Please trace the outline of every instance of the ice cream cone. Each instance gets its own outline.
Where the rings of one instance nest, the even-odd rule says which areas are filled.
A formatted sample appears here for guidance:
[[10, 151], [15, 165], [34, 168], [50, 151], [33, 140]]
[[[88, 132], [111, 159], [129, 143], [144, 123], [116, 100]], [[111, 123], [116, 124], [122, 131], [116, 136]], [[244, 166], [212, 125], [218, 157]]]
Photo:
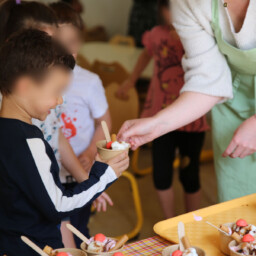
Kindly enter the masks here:
[[56, 252], [67, 252], [71, 254], [73, 256], [87, 256], [86, 252], [83, 251], [79, 249], [67, 248], [63, 248], [65, 249], [57, 249], [53, 251]]
[[109, 160], [122, 153], [126, 151], [127, 151], [128, 153], [129, 149], [121, 150], [117, 150], [107, 149], [106, 146], [106, 141], [104, 140], [96, 142], [97, 150], [102, 160]]
[[[230, 255], [229, 244], [233, 239], [231, 236], [228, 236], [221, 232], [219, 232], [220, 242], [220, 248], [221, 252], [222, 252], [226, 255]], [[224, 226], [232, 228], [232, 227], [234, 223], [228, 223], [221, 225]]]
[[[80, 246], [83, 251], [87, 253], [88, 256], [112, 256], [114, 253], [118, 252], [122, 252], [124, 246], [121, 248], [117, 250], [109, 252], [104, 252], [96, 253], [90, 252], [86, 249], [87, 247], [87, 246], [84, 242], [80, 244], [82, 245]], [[115, 240], [117, 241], [116, 238]], [[113, 239], [112, 237], [111, 239]]]
[[[174, 246], [170, 246], [166, 248], [162, 251], [162, 256], [169, 256], [175, 251], [179, 249], [179, 245], [172, 245]], [[197, 247], [192, 246], [194, 247], [192, 248], [195, 248], [197, 252], [198, 256], [204, 256], [206, 255], [205, 252], [201, 249]]]

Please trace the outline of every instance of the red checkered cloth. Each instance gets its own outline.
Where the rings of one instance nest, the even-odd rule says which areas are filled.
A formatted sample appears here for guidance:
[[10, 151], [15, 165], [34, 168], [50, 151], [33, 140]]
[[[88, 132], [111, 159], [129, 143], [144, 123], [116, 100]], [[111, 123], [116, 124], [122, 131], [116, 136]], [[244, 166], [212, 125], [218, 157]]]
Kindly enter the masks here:
[[123, 252], [126, 256], [137, 256], [141, 255], [146, 256], [161, 256], [162, 254], [162, 250], [168, 246], [172, 245], [167, 241], [162, 238], [156, 236], [151, 238], [150, 238], [133, 243], [126, 245]]

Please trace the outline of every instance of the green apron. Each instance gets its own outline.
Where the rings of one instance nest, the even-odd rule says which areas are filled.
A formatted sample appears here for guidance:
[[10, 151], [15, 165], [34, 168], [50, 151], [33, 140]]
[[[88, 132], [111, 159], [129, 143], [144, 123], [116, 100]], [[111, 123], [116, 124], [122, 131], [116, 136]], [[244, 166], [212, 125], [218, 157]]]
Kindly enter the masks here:
[[256, 49], [248, 50], [241, 50], [234, 47], [225, 41], [222, 34], [219, 23], [219, 0], [212, 0], [212, 26], [220, 52], [225, 56], [232, 74], [233, 90], [233, 99], [227, 101], [214, 107], [212, 111], [212, 119], [213, 139], [215, 166], [217, 178], [219, 201], [222, 202], [250, 194], [256, 193], [256, 161], [255, 154], [254, 154], [243, 159], [222, 158], [222, 154], [229, 144], [235, 131], [241, 123], [256, 113]]

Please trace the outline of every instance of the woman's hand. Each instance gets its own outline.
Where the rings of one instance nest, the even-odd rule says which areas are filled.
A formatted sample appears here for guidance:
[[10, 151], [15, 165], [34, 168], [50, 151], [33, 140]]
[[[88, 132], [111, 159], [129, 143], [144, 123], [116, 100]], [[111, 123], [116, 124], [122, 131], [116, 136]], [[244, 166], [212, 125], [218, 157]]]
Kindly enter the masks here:
[[252, 116], [252, 117], [243, 122], [238, 128], [235, 132], [233, 137], [229, 145], [223, 154], [223, 157], [228, 157], [235, 158], [240, 157], [238, 158], [243, 158], [252, 154], [256, 152], [256, 116]]
[[109, 195], [107, 193], [103, 192], [93, 203], [93, 205], [97, 211], [97, 212], [101, 212], [101, 211], [105, 212], [107, 211], [107, 207], [108, 205], [113, 206], [113, 202]]
[[118, 134], [118, 140], [121, 141], [126, 141], [130, 143], [133, 150], [136, 150], [138, 147], [155, 139], [159, 134], [160, 133], [157, 124], [157, 120], [154, 118], [146, 118], [142, 119], [138, 119], [126, 121], [121, 128]]
[[123, 100], [127, 100], [129, 98], [128, 93], [131, 88], [135, 87], [135, 83], [133, 83], [130, 79], [126, 79], [128, 80], [124, 81], [122, 85], [121, 84], [117, 92], [116, 93], [116, 97], [117, 97]]

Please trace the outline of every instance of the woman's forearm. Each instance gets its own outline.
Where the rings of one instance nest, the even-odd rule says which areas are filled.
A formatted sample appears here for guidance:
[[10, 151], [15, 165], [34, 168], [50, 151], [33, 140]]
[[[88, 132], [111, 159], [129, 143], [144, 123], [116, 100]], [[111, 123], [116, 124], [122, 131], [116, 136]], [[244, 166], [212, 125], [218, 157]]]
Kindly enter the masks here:
[[156, 115], [154, 119], [158, 126], [158, 136], [162, 135], [175, 130], [184, 126], [196, 120], [204, 115], [214, 107], [222, 98], [199, 93], [195, 92], [183, 92], [180, 96], [175, 102], [168, 107], [161, 111]]

